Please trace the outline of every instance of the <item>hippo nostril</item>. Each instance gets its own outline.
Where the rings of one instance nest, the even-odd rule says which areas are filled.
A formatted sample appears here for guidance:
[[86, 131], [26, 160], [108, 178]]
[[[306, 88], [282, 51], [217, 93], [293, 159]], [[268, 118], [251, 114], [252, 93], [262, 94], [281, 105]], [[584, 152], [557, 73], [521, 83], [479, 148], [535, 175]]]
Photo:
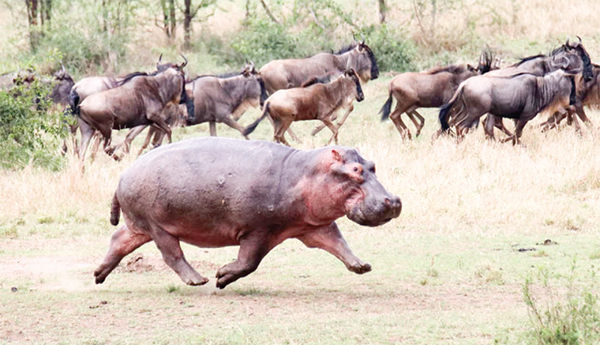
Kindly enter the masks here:
[[384, 201], [386, 206], [390, 206], [392, 202], [391, 202], [389, 198], [385, 198], [385, 199]]

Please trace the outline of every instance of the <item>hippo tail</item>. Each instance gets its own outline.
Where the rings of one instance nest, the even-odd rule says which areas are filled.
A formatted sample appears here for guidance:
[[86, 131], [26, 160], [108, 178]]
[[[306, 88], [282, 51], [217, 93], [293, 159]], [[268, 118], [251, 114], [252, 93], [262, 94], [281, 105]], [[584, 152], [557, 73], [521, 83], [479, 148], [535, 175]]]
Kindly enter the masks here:
[[270, 103], [268, 100], [265, 104], [263, 112], [261, 116], [255, 121], [243, 130], [242, 135], [246, 136], [253, 132], [261, 121], [268, 115], [269, 105], [270, 107]]
[[390, 90], [388, 99], [387, 100], [384, 104], [379, 113], [383, 114], [382, 115], [381, 121], [384, 121], [388, 119], [390, 115], [391, 111], [392, 104], [393, 100], [392, 91]]
[[114, 226], [118, 225], [120, 217], [120, 204], [117, 197], [116, 192], [112, 200], [111, 211], [110, 223]]

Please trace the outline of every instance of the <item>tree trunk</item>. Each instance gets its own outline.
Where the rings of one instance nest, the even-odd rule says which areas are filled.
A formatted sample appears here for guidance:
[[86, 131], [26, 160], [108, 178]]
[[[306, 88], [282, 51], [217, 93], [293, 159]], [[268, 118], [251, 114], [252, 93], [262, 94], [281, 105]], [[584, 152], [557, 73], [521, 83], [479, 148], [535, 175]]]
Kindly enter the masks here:
[[385, 22], [387, 9], [387, 4], [386, 6], [385, 0], [378, 0], [379, 18], [381, 24], [383, 24]]
[[163, 29], [168, 38], [172, 40], [175, 38], [176, 20], [175, 15], [175, 11], [174, 0], [161, 0], [161, 9], [162, 7], [164, 21], [163, 22]]
[[171, 39], [174, 40], [176, 37], [176, 19], [175, 4], [175, 0], [168, 0], [169, 10], [169, 22]]
[[32, 52], [35, 52], [39, 43], [40, 35], [40, 30], [38, 26], [38, 21], [39, 5], [38, 0], [25, 0], [26, 5], [27, 9], [28, 20], [29, 34], [30, 48]]
[[193, 18], [191, 11], [191, 0], [185, 0], [184, 17], [184, 46], [187, 50], [191, 46], [190, 41], [191, 36], [190, 32], [191, 28], [191, 22]]

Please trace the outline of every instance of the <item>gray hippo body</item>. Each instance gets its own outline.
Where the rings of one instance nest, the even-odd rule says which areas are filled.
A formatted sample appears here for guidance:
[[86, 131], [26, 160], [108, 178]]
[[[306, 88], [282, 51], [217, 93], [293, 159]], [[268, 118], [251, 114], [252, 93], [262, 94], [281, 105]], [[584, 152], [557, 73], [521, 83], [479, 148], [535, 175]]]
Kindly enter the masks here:
[[161, 252], [166, 263], [189, 285], [201, 285], [209, 281], [192, 268], [185, 259], [179, 241], [202, 247], [240, 246], [237, 260], [221, 268], [217, 273], [217, 287], [222, 288], [234, 281], [253, 272], [267, 253], [287, 238], [297, 238], [308, 246], [321, 248], [335, 255], [353, 272], [362, 273], [370, 271], [370, 265], [361, 261], [352, 253], [335, 223], [336, 219], [345, 215], [359, 224], [370, 226], [380, 225], [398, 216], [401, 210], [401, 200], [387, 191], [376, 179], [373, 163], [365, 160], [353, 149], [341, 147], [328, 147], [307, 151], [297, 150], [274, 143], [220, 138], [204, 138], [187, 140], [151, 151], [139, 159], [122, 175], [112, 203], [111, 224], [118, 225], [120, 209], [126, 222], [113, 235], [108, 253], [100, 267], [95, 271], [96, 283], [102, 283], [123, 257], [145, 243], [153, 240]]

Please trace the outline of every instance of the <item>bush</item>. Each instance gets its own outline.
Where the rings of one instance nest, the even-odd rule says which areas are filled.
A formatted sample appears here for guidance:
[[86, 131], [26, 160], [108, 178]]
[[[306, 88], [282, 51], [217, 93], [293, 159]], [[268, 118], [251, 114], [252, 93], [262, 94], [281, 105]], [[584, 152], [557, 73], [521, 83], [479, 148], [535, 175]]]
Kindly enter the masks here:
[[416, 47], [412, 41], [404, 37], [404, 33], [384, 25], [372, 25], [360, 28], [356, 34], [356, 38], [364, 37], [366, 44], [371, 48], [375, 55], [377, 60], [380, 71], [395, 71], [402, 72], [414, 69], [413, 63], [413, 59], [416, 54]]
[[[531, 333], [530, 343], [548, 345], [575, 345], [598, 344], [600, 340], [600, 307], [593, 283], [591, 287], [574, 287], [574, 266], [570, 277], [566, 279], [568, 288], [565, 299], [561, 302], [553, 302], [557, 297], [549, 282], [549, 273], [545, 269], [541, 272], [543, 287], [550, 297], [550, 301], [545, 307], [535, 298], [532, 289], [533, 279], [528, 278], [523, 287], [524, 299], [528, 309], [533, 329]], [[595, 281], [595, 272], [592, 272], [592, 280]]]
[[29, 85], [25, 84], [16, 86], [10, 90], [0, 92], [0, 168], [22, 168], [30, 164], [54, 170], [60, 169], [62, 161], [58, 148], [58, 138], [66, 133], [60, 112], [49, 111], [50, 102], [48, 96], [51, 90], [51, 85], [45, 85], [38, 80]]

